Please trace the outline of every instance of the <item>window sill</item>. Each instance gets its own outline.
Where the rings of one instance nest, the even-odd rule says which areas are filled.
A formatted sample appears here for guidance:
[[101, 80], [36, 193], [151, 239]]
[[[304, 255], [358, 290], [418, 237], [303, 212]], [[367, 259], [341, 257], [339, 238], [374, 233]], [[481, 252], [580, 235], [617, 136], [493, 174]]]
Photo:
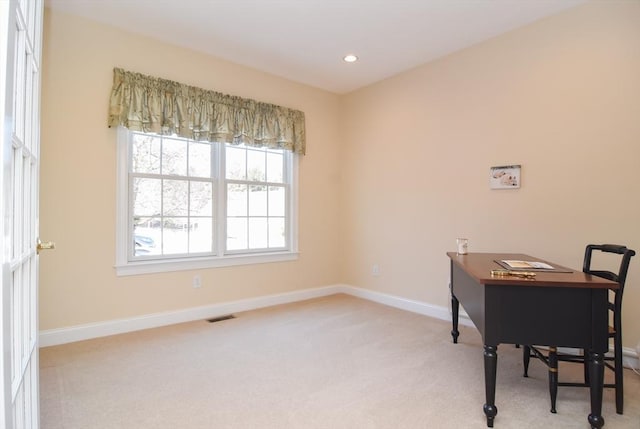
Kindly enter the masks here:
[[220, 257], [192, 258], [185, 260], [178, 259], [170, 260], [152, 260], [129, 262], [115, 266], [117, 276], [127, 276], [167, 272], [223, 267], [267, 263], [289, 261], [298, 259], [299, 252], [281, 252], [279, 253], [252, 255], [235, 255]]

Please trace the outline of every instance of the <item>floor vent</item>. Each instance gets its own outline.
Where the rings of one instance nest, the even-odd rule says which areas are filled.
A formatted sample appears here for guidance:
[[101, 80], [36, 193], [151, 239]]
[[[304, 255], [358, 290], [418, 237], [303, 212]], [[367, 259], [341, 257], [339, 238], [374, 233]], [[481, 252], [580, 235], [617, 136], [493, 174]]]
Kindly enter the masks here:
[[236, 317], [233, 315], [223, 315], [225, 316], [221, 316], [213, 318], [208, 319], [206, 320], [210, 323], [213, 323], [226, 320], [233, 319]]

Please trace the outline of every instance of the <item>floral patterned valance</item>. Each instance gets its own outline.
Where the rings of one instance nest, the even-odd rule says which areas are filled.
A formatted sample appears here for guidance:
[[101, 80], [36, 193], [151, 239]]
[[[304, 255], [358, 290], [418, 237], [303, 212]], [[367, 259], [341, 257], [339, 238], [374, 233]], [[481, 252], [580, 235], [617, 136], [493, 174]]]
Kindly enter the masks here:
[[251, 146], [287, 149], [299, 154], [305, 154], [305, 117], [303, 112], [275, 105], [224, 94], [115, 68], [113, 86], [110, 99], [108, 125], [113, 126], [123, 126], [131, 130], [167, 135], [174, 135], [201, 141], [221, 142]]

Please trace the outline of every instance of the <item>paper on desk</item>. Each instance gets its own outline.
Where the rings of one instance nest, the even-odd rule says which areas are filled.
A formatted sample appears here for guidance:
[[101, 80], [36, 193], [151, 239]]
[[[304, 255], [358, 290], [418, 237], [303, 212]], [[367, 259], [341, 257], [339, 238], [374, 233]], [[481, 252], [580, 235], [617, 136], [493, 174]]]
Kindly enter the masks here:
[[511, 268], [538, 269], [554, 269], [554, 267], [548, 264], [543, 262], [533, 261], [511, 260], [502, 260], [503, 263], [507, 265]]

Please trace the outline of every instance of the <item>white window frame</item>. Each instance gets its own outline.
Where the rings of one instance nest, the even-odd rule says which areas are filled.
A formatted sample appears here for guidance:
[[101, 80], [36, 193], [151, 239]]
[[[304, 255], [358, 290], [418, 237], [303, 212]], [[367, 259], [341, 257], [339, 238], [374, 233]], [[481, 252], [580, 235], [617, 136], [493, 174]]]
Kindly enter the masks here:
[[[216, 221], [216, 243], [213, 247], [218, 250], [217, 256], [182, 256], [178, 258], [146, 259], [132, 260], [129, 256], [131, 236], [129, 217], [130, 200], [129, 185], [130, 131], [123, 127], [118, 127], [117, 134], [116, 210], [116, 275], [123, 276], [233, 266], [263, 263], [290, 261], [298, 258], [298, 154], [292, 154], [290, 166], [287, 170], [289, 185], [289, 195], [290, 202], [287, 208], [287, 225], [290, 242], [287, 250], [257, 252], [249, 249], [246, 253], [231, 252], [227, 253], [222, 252], [224, 241], [226, 237], [226, 187], [221, 179], [216, 188], [216, 198], [219, 203], [215, 213]], [[224, 156], [218, 156], [217, 165], [221, 176], [224, 171]]]

